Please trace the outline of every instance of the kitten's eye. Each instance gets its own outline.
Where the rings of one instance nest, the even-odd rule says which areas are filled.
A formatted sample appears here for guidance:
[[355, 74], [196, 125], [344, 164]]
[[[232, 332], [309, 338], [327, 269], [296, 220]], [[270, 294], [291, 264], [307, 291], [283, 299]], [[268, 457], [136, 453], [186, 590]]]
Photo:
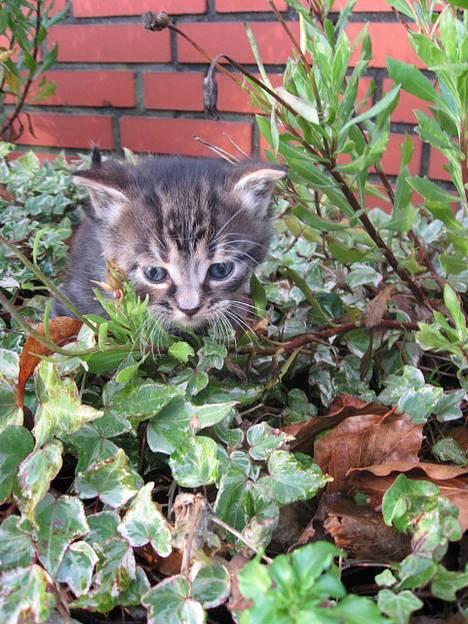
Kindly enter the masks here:
[[166, 277], [168, 273], [167, 270], [161, 267], [145, 267], [144, 270], [144, 274], [147, 279], [151, 282], [155, 283], [159, 283], [163, 281]]
[[210, 277], [217, 280], [221, 280], [225, 279], [231, 275], [234, 269], [234, 262], [223, 262], [221, 263], [215, 263], [210, 266], [208, 270], [208, 273]]

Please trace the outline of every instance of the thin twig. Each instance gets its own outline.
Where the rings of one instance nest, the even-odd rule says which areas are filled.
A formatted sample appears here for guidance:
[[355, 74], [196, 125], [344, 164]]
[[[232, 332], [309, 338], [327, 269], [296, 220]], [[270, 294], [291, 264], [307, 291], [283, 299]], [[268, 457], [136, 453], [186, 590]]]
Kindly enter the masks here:
[[[258, 548], [249, 540], [238, 531], [234, 528], [226, 523], [215, 516], [211, 516], [211, 521], [216, 524], [223, 528], [232, 534], [240, 540], [250, 549], [256, 554], [260, 554]], [[263, 554], [262, 558], [266, 563], [271, 564], [273, 560], [267, 556]]]

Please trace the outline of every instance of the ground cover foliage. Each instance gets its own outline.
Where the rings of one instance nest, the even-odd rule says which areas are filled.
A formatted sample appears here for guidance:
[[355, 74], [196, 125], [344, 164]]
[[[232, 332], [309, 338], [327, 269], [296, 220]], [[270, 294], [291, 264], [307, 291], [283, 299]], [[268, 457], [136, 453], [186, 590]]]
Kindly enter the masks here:
[[[449, 5], [390, 3], [408, 25], [410, 42], [431, 74], [393, 59], [387, 62], [395, 87], [374, 106], [358, 99], [357, 86], [373, 52], [365, 29], [359, 38], [359, 60], [349, 69], [352, 47], [344, 31], [350, 7], [332, 21], [327, 6], [287, 1], [300, 15], [301, 41], [294, 42], [282, 89], [273, 90], [258, 58], [262, 85], [247, 76], [245, 85], [262, 111], [257, 121], [271, 148], [270, 158], [288, 164], [289, 180], [281, 190], [276, 209], [276, 234], [269, 257], [251, 283], [256, 312], [236, 334], [223, 325], [210, 334], [173, 337], [159, 330], [116, 266], [110, 266], [107, 283], [96, 286], [107, 316], [49, 319], [48, 294], [57, 290], [72, 226], [79, 220], [83, 197], [71, 184], [70, 167], [63, 158], [42, 165], [32, 153], [7, 161], [12, 145], [2, 144], [0, 156], [1, 211], [0, 458], [0, 620], [5, 623], [46, 622], [200, 622], [283, 623], [463, 621], [466, 614], [466, 545], [461, 536], [468, 527], [466, 403], [467, 375], [466, 279], [466, 201], [467, 15]], [[453, 184], [446, 188], [409, 173], [411, 142], [403, 142], [400, 176], [389, 180], [378, 165], [388, 142], [391, 113], [403, 89], [427, 101], [429, 109], [418, 113], [417, 133], [446, 156]], [[389, 210], [365, 208], [369, 195], [379, 195]]]

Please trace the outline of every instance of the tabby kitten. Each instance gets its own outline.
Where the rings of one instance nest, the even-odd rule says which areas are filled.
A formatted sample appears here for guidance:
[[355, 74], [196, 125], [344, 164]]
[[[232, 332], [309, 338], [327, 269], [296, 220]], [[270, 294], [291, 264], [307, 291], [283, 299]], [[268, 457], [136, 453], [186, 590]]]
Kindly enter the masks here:
[[[247, 307], [243, 301], [252, 269], [264, 258], [271, 235], [270, 203], [275, 184], [286, 175], [284, 170], [269, 164], [250, 162], [231, 164], [223, 160], [182, 157], [166, 157], [146, 156], [134, 165], [114, 160], [101, 162], [100, 154], [95, 151], [92, 169], [76, 173], [75, 182], [89, 189], [92, 209], [78, 230], [72, 245], [70, 267], [62, 290], [82, 313], [103, 313], [93, 294], [97, 281], [105, 281], [106, 260], [110, 260], [123, 270], [141, 298], [148, 296], [150, 308], [155, 317], [166, 328], [196, 328], [212, 322], [223, 316], [233, 324]], [[70, 314], [61, 303], [55, 302], [54, 315]]]

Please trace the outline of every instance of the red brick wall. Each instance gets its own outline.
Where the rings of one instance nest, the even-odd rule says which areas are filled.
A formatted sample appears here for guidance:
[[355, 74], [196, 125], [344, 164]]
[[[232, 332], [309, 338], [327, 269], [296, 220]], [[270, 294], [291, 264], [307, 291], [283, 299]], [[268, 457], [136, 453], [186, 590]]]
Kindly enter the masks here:
[[[27, 131], [20, 140], [21, 145], [35, 145], [38, 152], [49, 154], [64, 148], [68, 154], [87, 150], [93, 142], [108, 150], [119, 151], [123, 146], [138, 151], [210, 155], [206, 148], [192, 139], [195, 135], [232, 151], [226, 133], [246, 152], [258, 155], [261, 149], [261, 141], [251, 114], [252, 108], [246, 95], [224, 76], [218, 76], [220, 113], [217, 120], [203, 112], [201, 85], [207, 66], [205, 60], [186, 42], [167, 30], [159, 33], [149, 33], [142, 28], [140, 16], [144, 11], [163, 9], [170, 13], [182, 28], [212, 55], [227, 53], [254, 70], [253, 59], [243, 28], [243, 21], [249, 21], [258, 40], [262, 57], [270, 75], [279, 74], [290, 50], [290, 45], [283, 31], [270, 12], [266, 0], [58, 0], [59, 5], [68, 6], [68, 21], [53, 28], [49, 40], [59, 44], [58, 66], [48, 74], [57, 84], [56, 94], [42, 104], [28, 106], [35, 136]], [[358, 0], [348, 31], [351, 40], [367, 21], [375, 50], [369, 73], [377, 82], [377, 98], [390, 87], [384, 68], [387, 55], [418, 65], [404, 30], [383, 0]], [[406, 133], [414, 134], [412, 126], [415, 120], [412, 109], [421, 104], [412, 96], [403, 94], [393, 116], [392, 137], [384, 162], [388, 174], [396, 174], [399, 167], [399, 147]], [[441, 160], [413, 136], [416, 145], [414, 172], [447, 179]], [[282, 0], [275, 2], [295, 31], [294, 14]], [[336, 0], [335, 7], [345, 6], [344, 0]]]

